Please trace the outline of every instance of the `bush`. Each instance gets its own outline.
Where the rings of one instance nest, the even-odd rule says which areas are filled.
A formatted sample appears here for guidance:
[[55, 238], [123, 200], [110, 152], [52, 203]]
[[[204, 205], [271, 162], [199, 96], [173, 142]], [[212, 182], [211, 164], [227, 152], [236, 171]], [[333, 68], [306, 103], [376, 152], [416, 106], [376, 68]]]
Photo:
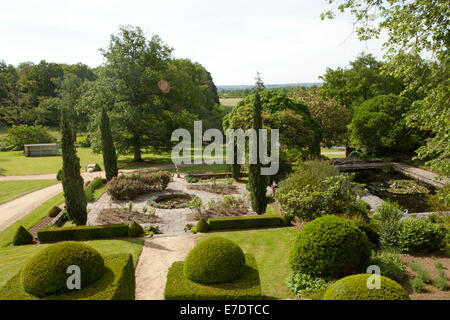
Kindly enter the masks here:
[[33, 242], [33, 237], [31, 233], [25, 228], [22, 226], [20, 226], [17, 230], [13, 238], [13, 242], [12, 240], [13, 245], [22, 245], [29, 244]]
[[394, 223], [398, 221], [403, 217], [404, 213], [403, 209], [399, 206], [397, 202], [392, 202], [388, 200], [383, 202], [381, 205], [377, 206], [374, 216], [375, 219], [380, 221], [383, 223]]
[[205, 219], [201, 218], [197, 223], [196, 227], [196, 231], [199, 232], [204, 233], [208, 231], [209, 230], [209, 226]]
[[16, 126], [14, 125], [8, 129], [8, 134], [6, 138], [10, 146], [12, 146], [14, 150], [23, 150], [25, 144], [53, 143], [55, 140], [48, 131], [48, 128], [38, 125], [29, 126], [27, 125], [20, 125]]
[[370, 259], [370, 243], [365, 234], [357, 228], [355, 224], [338, 217], [329, 215], [317, 219], [306, 224], [299, 233], [296, 241], [292, 249], [289, 261], [294, 272], [301, 273], [305, 273], [315, 277], [338, 277], [349, 274], [364, 271], [368, 264]]
[[212, 218], [208, 219], [209, 229], [214, 230], [233, 229], [256, 228], [261, 227], [280, 226], [284, 224], [283, 219], [277, 215], [265, 215], [263, 216], [250, 216], [232, 217], [216, 218]]
[[44, 249], [28, 261], [22, 271], [22, 277], [24, 290], [28, 293], [41, 298], [50, 295], [63, 293], [69, 291], [66, 283], [68, 276], [66, 271], [69, 266], [74, 265], [79, 267], [82, 275], [81, 280], [81, 287], [83, 288], [100, 279], [106, 271], [103, 258], [95, 249], [88, 245], [77, 242], [63, 242], [51, 246]]
[[233, 242], [227, 239], [220, 237], [212, 237], [201, 242], [194, 247], [189, 254], [184, 264], [184, 274], [186, 278], [194, 282], [204, 284], [209, 284], [229, 282], [236, 279], [241, 276], [245, 268], [245, 257], [241, 248]]
[[448, 182], [443, 188], [436, 191], [435, 194], [429, 194], [431, 193], [426, 194], [427, 199], [427, 203], [430, 205], [434, 212], [441, 212], [450, 211], [450, 185]]
[[[80, 289], [57, 295], [52, 295], [44, 297], [45, 300], [135, 300], [135, 277], [133, 261], [131, 254], [114, 254], [104, 258], [106, 270], [103, 276], [97, 281], [86, 287]], [[21, 278], [21, 272], [20, 272], [10, 279], [4, 287], [0, 289], [0, 300], [34, 300], [39, 298], [24, 291]]]
[[116, 225], [87, 226], [66, 227], [56, 228], [41, 229], [37, 232], [37, 236], [40, 242], [51, 242], [55, 241], [76, 240], [98, 239], [105, 238], [128, 237], [128, 224], [118, 224]]
[[95, 200], [94, 197], [94, 193], [96, 189], [100, 188], [103, 184], [104, 182], [102, 178], [97, 177], [89, 183], [88, 181], [87, 187], [85, 190], [85, 194], [87, 202], [91, 202]]
[[328, 286], [327, 282], [321, 278], [315, 278], [307, 274], [299, 273], [294, 273], [288, 278], [288, 282], [287, 287], [293, 292], [295, 296], [300, 297], [302, 296], [303, 291], [308, 290], [326, 289]]
[[425, 252], [439, 250], [442, 243], [446, 235], [447, 231], [443, 226], [431, 223], [425, 220], [411, 219], [400, 222], [397, 245], [402, 252]]
[[389, 278], [397, 282], [400, 282], [404, 280], [406, 276], [405, 272], [406, 270], [406, 265], [402, 261], [399, 253], [391, 250], [383, 250], [373, 255], [371, 264], [380, 266], [381, 274], [382, 275]]
[[380, 246], [383, 248], [397, 248], [398, 242], [398, 236], [400, 227], [400, 223], [398, 222], [393, 222], [391, 223], [383, 223], [381, 224], [379, 233], [380, 237]]
[[349, 204], [347, 208], [345, 209], [344, 214], [348, 216], [355, 217], [359, 217], [363, 219], [364, 221], [369, 222], [370, 220], [368, 214], [371, 208], [369, 204], [363, 201], [358, 200], [358, 201]]
[[367, 286], [367, 281], [371, 274], [358, 274], [356, 275], [351, 275], [337, 281], [327, 289], [324, 296], [324, 300], [410, 300], [407, 292], [396, 282], [386, 277], [381, 276], [381, 289], [369, 289]]
[[128, 236], [131, 237], [138, 237], [144, 234], [144, 230], [143, 227], [134, 221], [129, 225], [128, 230]]
[[352, 182], [349, 176], [344, 175], [330, 177], [325, 179], [315, 186], [306, 185], [302, 191], [293, 190], [286, 194], [277, 192], [277, 198], [285, 214], [289, 217], [296, 217], [306, 221], [310, 221], [318, 217], [328, 214], [341, 214], [347, 211], [349, 206], [358, 204], [357, 196], [361, 194], [360, 188], [358, 188], [356, 184]]
[[168, 271], [166, 285], [163, 297], [167, 300], [252, 300], [261, 299], [261, 291], [259, 274], [254, 256], [247, 254], [245, 256], [245, 265], [241, 276], [233, 281], [225, 283], [210, 285], [199, 284], [186, 279], [184, 275], [184, 262], [174, 262]]
[[51, 217], [55, 217], [63, 210], [57, 206], [53, 206], [48, 212], [48, 216]]
[[62, 169], [58, 170], [56, 177], [56, 178], [58, 181], [62, 181], [62, 170], [60, 170]]

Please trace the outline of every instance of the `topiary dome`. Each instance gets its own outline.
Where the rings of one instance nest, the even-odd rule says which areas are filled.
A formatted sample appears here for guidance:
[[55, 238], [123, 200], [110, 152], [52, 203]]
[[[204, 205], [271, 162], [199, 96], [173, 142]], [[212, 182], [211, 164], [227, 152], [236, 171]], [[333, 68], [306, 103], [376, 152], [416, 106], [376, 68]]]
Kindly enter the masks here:
[[339, 280], [329, 287], [326, 291], [323, 298], [325, 300], [410, 300], [408, 294], [402, 286], [387, 277], [381, 276], [380, 285], [380, 289], [369, 289], [367, 286], [367, 281], [371, 274], [359, 274], [348, 276]]
[[369, 263], [370, 255], [370, 244], [366, 235], [353, 223], [344, 219], [331, 215], [327, 215], [316, 219], [306, 224], [300, 232], [291, 252], [290, 259], [290, 263], [294, 272], [305, 273], [317, 277], [339, 277], [354, 273], [359, 273], [365, 270]]
[[229, 282], [240, 277], [245, 268], [245, 257], [241, 248], [233, 242], [227, 239], [220, 237], [213, 237], [199, 243], [189, 254], [184, 264], [184, 274], [186, 278], [194, 282], [204, 284], [222, 283]]
[[57, 294], [69, 291], [67, 287], [67, 279], [71, 275], [67, 273], [67, 268], [71, 265], [79, 266], [81, 271], [81, 289], [100, 279], [106, 271], [103, 258], [93, 247], [79, 242], [68, 241], [58, 243], [50, 246], [44, 249], [28, 261], [21, 273], [23, 286], [25, 291], [38, 297], [43, 297], [54, 294]]

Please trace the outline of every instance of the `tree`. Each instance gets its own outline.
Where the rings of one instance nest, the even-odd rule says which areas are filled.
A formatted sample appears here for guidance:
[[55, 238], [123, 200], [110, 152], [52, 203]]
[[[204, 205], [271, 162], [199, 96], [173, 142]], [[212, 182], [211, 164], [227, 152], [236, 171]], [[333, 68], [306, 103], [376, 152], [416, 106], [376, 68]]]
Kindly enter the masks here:
[[[450, 47], [449, 22], [450, 2], [443, 0], [426, 1], [420, 0], [392, 0], [388, 2], [367, 0], [346, 0], [342, 1], [328, 0], [329, 3], [338, 3], [338, 9], [342, 12], [348, 9], [354, 15], [356, 31], [361, 41], [376, 37], [384, 30], [387, 34], [388, 38], [383, 45], [385, 50], [387, 60], [386, 69], [389, 74], [399, 77], [405, 77], [408, 84], [406, 91], [413, 89], [422, 95], [418, 100], [413, 102], [412, 107], [407, 115], [408, 124], [416, 128], [429, 131], [429, 138], [424, 145], [417, 150], [417, 159], [427, 160], [426, 165], [440, 173], [449, 176], [450, 172], [450, 146], [447, 139], [450, 135], [449, 116], [450, 68], [449, 70], [450, 53], [448, 48]], [[419, 56], [424, 53], [429, 57], [425, 63], [417, 63]], [[332, 11], [328, 11], [322, 15], [322, 19], [335, 17]]]
[[77, 225], [85, 225], [87, 220], [87, 203], [83, 186], [83, 179], [80, 173], [80, 161], [76, 154], [76, 150], [74, 144], [74, 136], [72, 127], [71, 127], [67, 109], [63, 107], [61, 114], [61, 132], [62, 136], [61, 140], [62, 148], [62, 158], [63, 162], [62, 169], [62, 182], [66, 205], [66, 209], [71, 220]]
[[253, 105], [252, 127], [256, 132], [257, 141], [256, 145], [257, 163], [249, 165], [249, 170], [248, 181], [250, 192], [252, 208], [258, 214], [264, 214], [266, 210], [267, 204], [266, 194], [267, 182], [266, 177], [261, 175], [261, 169], [262, 165], [259, 158], [259, 129], [262, 129], [262, 106], [259, 93], [264, 87], [259, 75], [258, 73], [255, 88], [256, 88], [254, 104]]
[[102, 111], [100, 127], [102, 139], [102, 147], [103, 161], [105, 170], [106, 178], [109, 181], [114, 177], [118, 175], [117, 158], [112, 136], [109, 118], [105, 108], [103, 108]]

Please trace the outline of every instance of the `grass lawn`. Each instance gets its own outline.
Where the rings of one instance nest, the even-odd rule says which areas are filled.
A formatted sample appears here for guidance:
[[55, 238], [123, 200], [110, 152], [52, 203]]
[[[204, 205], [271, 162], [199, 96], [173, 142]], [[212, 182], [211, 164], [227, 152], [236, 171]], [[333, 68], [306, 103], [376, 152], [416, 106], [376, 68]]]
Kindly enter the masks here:
[[296, 237], [297, 231], [291, 227], [286, 227], [282, 228], [276, 228], [252, 230], [217, 232], [202, 234], [200, 239], [216, 236], [222, 236], [235, 242], [243, 249], [244, 253], [248, 253], [253, 254], [256, 259], [261, 279], [261, 287], [263, 298], [273, 298], [277, 299], [288, 298], [293, 298], [294, 296], [286, 285], [287, 279], [291, 271], [288, 260], [292, 245]]
[[226, 107], [234, 107], [243, 99], [241, 98], [220, 98], [220, 104]]
[[16, 181], [0, 181], [0, 204], [4, 203], [25, 194], [30, 192], [36, 190], [55, 184], [58, 180], [18, 180]]
[[[11, 278], [25, 265], [27, 261], [40, 251], [51, 244], [40, 244], [38, 245], [31, 245], [8, 247], [0, 248], [0, 287], [6, 284], [7, 281]], [[84, 243], [91, 245], [96, 249], [104, 256], [119, 253], [130, 253], [133, 255], [133, 259], [135, 266], [144, 241], [142, 238], [128, 238], [130, 239], [104, 240], [85, 241]]]

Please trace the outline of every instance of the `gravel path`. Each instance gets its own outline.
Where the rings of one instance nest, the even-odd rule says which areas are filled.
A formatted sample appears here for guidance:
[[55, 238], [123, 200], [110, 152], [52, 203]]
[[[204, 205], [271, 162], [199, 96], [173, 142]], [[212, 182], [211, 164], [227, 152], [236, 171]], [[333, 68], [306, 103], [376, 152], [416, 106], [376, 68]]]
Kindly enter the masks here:
[[164, 292], [167, 274], [169, 269], [173, 262], [178, 261], [183, 261], [194, 246], [196, 242], [196, 235], [190, 234], [184, 234], [184, 235], [164, 237], [162, 236], [157, 236], [150, 238], [146, 238], [144, 244], [135, 272], [136, 280], [136, 300], [164, 300]]

